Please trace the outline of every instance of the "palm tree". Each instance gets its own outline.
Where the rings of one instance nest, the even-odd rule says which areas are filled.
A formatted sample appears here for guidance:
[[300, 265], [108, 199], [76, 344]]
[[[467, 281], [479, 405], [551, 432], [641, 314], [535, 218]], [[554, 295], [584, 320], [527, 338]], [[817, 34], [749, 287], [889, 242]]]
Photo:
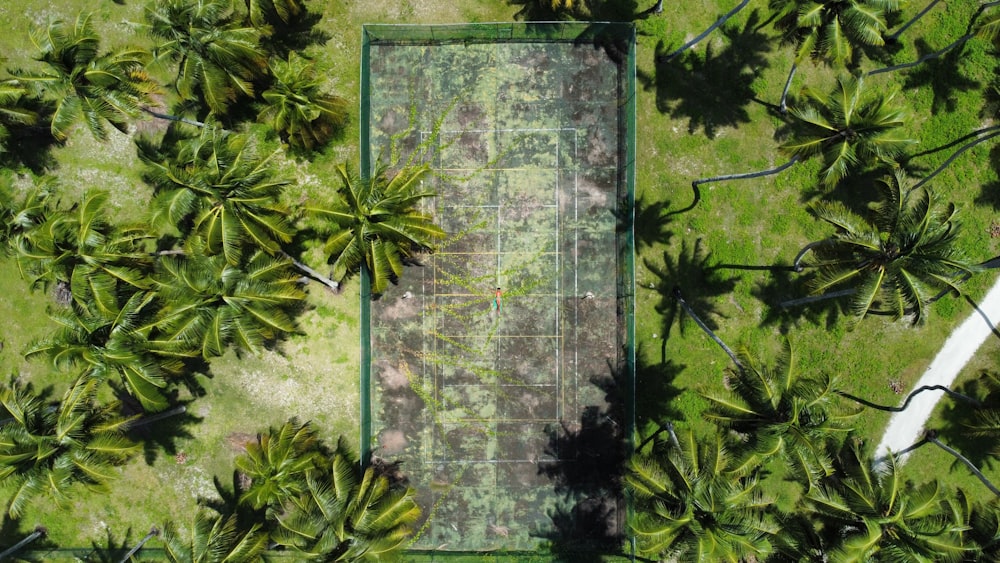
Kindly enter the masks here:
[[802, 160], [819, 155], [825, 163], [820, 175], [824, 185], [833, 186], [842, 180], [851, 170], [878, 162], [891, 162], [915, 141], [903, 137], [898, 131], [904, 124], [904, 113], [893, 105], [894, 94], [879, 93], [870, 95], [865, 92], [863, 79], [851, 76], [841, 76], [836, 87], [828, 94], [807, 89], [803, 90], [804, 97], [802, 105], [791, 107], [793, 137], [778, 148], [791, 156], [791, 160], [767, 171], [719, 176], [696, 180], [692, 184], [697, 201], [699, 197], [698, 188], [700, 184], [724, 180], [753, 178], [777, 173]]
[[944, 290], [958, 292], [966, 276], [976, 271], [955, 246], [958, 230], [955, 205], [940, 206], [925, 187], [905, 189], [903, 173], [898, 170], [878, 183], [883, 200], [873, 205], [870, 218], [862, 218], [838, 202], [816, 202], [809, 209], [818, 218], [834, 226], [838, 231], [829, 239], [831, 243], [812, 247], [817, 275], [808, 283], [812, 293], [820, 295], [837, 286], [850, 284], [857, 288], [851, 298], [850, 308], [857, 320], [875, 311], [891, 314], [896, 319], [912, 312], [914, 324], [924, 322], [927, 316], [926, 305]]
[[421, 512], [413, 497], [415, 492], [407, 487], [392, 486], [386, 476], [377, 474], [371, 465], [363, 471], [341, 437], [330, 466], [320, 472], [310, 472], [306, 479], [306, 491], [285, 504], [285, 509], [277, 518], [277, 526], [271, 535], [272, 541], [308, 561], [345, 561], [378, 560], [389, 558], [400, 549], [412, 532], [412, 526], [418, 519]]
[[149, 325], [154, 294], [147, 292], [135, 292], [111, 309], [106, 309], [94, 302], [74, 303], [71, 308], [54, 310], [50, 315], [58, 328], [48, 336], [32, 344], [26, 353], [26, 357], [47, 356], [56, 368], [67, 369], [80, 366], [88, 378], [104, 382], [117, 375], [127, 391], [137, 399], [147, 411], [159, 412], [169, 405], [162, 391], [169, 377], [179, 373], [184, 366], [177, 357], [178, 342], [164, 342], [150, 343], [149, 338]]
[[258, 120], [268, 124], [288, 143], [295, 148], [310, 150], [326, 142], [346, 124], [349, 114], [349, 107], [346, 99], [338, 96], [322, 93], [322, 81], [317, 77], [313, 65], [293, 52], [288, 55], [287, 61], [275, 60], [270, 63], [273, 80], [270, 88], [261, 93], [266, 105], [259, 115]]
[[703, 415], [708, 419], [749, 437], [749, 449], [764, 460], [777, 453], [790, 463], [796, 473], [806, 477], [807, 487], [834, 472], [828, 452], [830, 446], [840, 441], [852, 428], [849, 421], [859, 413], [844, 413], [831, 401], [835, 396], [833, 383], [828, 377], [815, 375], [801, 377], [794, 368], [794, 356], [790, 344], [786, 339], [783, 352], [773, 367], [765, 366], [745, 349], [740, 354], [742, 368], [729, 379], [733, 392], [731, 396], [704, 395], [712, 405]]
[[81, 376], [67, 391], [58, 405], [50, 406], [31, 387], [12, 383], [0, 389], [0, 403], [4, 408], [5, 421], [0, 427], [0, 483], [10, 491], [6, 512], [12, 518], [18, 518], [36, 497], [43, 494], [60, 503], [65, 502], [71, 485], [81, 484], [100, 490], [106, 489], [106, 485], [117, 473], [111, 468], [121, 465], [140, 450], [140, 446], [127, 439], [124, 434], [128, 421], [116, 414], [120, 406], [115, 403], [97, 404], [97, 380]]
[[729, 453], [718, 435], [698, 441], [690, 431], [680, 438], [680, 448], [670, 447], [663, 443], [655, 443], [650, 451], [633, 453], [626, 476], [626, 484], [635, 497], [634, 516], [630, 517], [629, 526], [636, 539], [639, 554], [646, 557], [682, 561], [737, 561], [766, 557], [772, 550], [772, 539], [778, 530], [770, 515], [771, 499], [765, 498], [759, 489], [756, 470], [743, 464], [734, 468]]
[[[81, 201], [66, 211], [46, 207], [47, 188], [42, 188], [38, 195], [25, 201], [33, 207], [24, 210], [43, 220], [32, 228], [25, 229], [15, 237], [18, 263], [22, 270], [33, 278], [34, 283], [60, 283], [68, 285], [74, 299], [83, 307], [92, 303], [105, 312], [116, 312], [121, 292], [147, 289], [150, 285], [148, 278], [152, 263], [144, 243], [153, 237], [143, 225], [113, 226], [107, 216], [107, 192], [91, 191], [84, 194]], [[31, 226], [31, 214], [23, 217]]]
[[967, 527], [949, 498], [942, 494], [936, 481], [917, 486], [900, 478], [893, 456], [879, 464], [874, 464], [854, 446], [843, 462], [842, 471], [808, 493], [806, 502], [809, 510], [823, 522], [824, 531], [832, 548], [828, 554], [830, 561], [868, 561], [873, 559], [899, 561], [958, 561], [966, 550], [962, 534]]
[[818, 155], [822, 157], [825, 165], [821, 173], [823, 184], [830, 186], [835, 185], [854, 168], [877, 163], [891, 163], [909, 146], [916, 142], [901, 135], [899, 130], [904, 124], [904, 112], [893, 105], [895, 93], [878, 93], [870, 95], [865, 91], [863, 79], [851, 76], [840, 76], [836, 87], [828, 94], [808, 89], [803, 90], [803, 104], [792, 107], [790, 111], [795, 118], [793, 125], [797, 130], [792, 139], [780, 146], [785, 152], [803, 159]]
[[262, 561], [262, 554], [267, 546], [267, 535], [261, 529], [260, 524], [254, 524], [246, 528], [239, 525], [235, 514], [225, 517], [199, 510], [196, 514], [189, 530], [189, 536], [183, 537], [175, 523], [169, 522], [165, 525], [162, 536], [167, 560], [173, 563], [250, 563]]
[[145, 9], [145, 23], [140, 27], [155, 39], [159, 46], [153, 51], [157, 59], [166, 59], [177, 63], [177, 71], [173, 86], [180, 97], [185, 100], [199, 98], [212, 113], [224, 114], [230, 105], [242, 97], [254, 97], [254, 81], [264, 76], [267, 70], [266, 57], [259, 47], [259, 32], [251, 27], [242, 27], [234, 13], [232, 2], [224, 0], [167, 0], [150, 3]]
[[362, 178], [342, 165], [337, 168], [343, 184], [338, 191], [341, 198], [330, 207], [309, 209], [318, 217], [332, 221], [338, 228], [326, 241], [324, 251], [332, 261], [335, 279], [342, 279], [364, 268], [370, 277], [373, 294], [382, 294], [390, 281], [395, 282], [402, 274], [403, 259], [417, 252], [433, 251], [435, 241], [445, 236], [444, 231], [432, 222], [432, 218], [418, 210], [419, 201], [434, 196], [433, 192], [422, 189], [422, 182], [431, 170], [428, 165], [407, 166], [390, 176], [385, 165], [380, 164], [368, 177]]
[[255, 353], [262, 345], [296, 329], [291, 313], [300, 305], [305, 295], [299, 286], [298, 277], [291, 273], [288, 261], [257, 252], [236, 265], [229, 264], [222, 255], [206, 256], [198, 249], [199, 240], [190, 241], [188, 254], [161, 256], [155, 281], [157, 294], [161, 307], [154, 322], [157, 332], [151, 337], [157, 347], [167, 347], [176, 342], [180, 348], [207, 359], [223, 354], [228, 346]]
[[40, 53], [38, 60], [46, 65], [48, 71], [38, 74], [18, 73], [17, 79], [25, 84], [38, 86], [55, 105], [50, 127], [53, 137], [60, 141], [65, 140], [72, 125], [81, 119], [97, 139], [104, 140], [108, 137], [105, 122], [124, 133], [128, 133], [129, 120], [138, 117], [142, 107], [152, 102], [151, 95], [159, 90], [144, 68], [150, 56], [146, 51], [131, 48], [115, 50], [104, 54], [100, 54], [100, 38], [92, 26], [90, 13], [81, 13], [72, 25], [60, 20], [53, 21], [45, 28], [35, 30], [30, 37]]
[[235, 459], [236, 469], [250, 479], [250, 485], [241, 492], [239, 502], [248, 505], [257, 510], [278, 508], [284, 501], [302, 494], [306, 487], [306, 474], [319, 468], [323, 459], [315, 431], [309, 423], [301, 424], [294, 417], [277, 429], [270, 427], [266, 433], [258, 433], [256, 442], [247, 445], [246, 452]]
[[900, 9], [901, 0], [771, 0], [770, 5], [776, 16], [778, 27], [784, 28], [797, 47], [795, 59], [784, 87], [779, 107], [783, 114], [786, 110], [786, 98], [798, 65], [808, 57], [824, 60], [839, 69], [846, 67], [852, 60], [856, 46], [881, 46], [885, 43], [883, 35], [887, 31], [885, 16]]
[[26, 86], [16, 79], [0, 80], [0, 154], [7, 152], [7, 142], [11, 135], [11, 128], [35, 125], [39, 118], [38, 112], [28, 106], [26, 102], [29, 98], [29, 92]]
[[290, 182], [277, 177], [271, 156], [261, 157], [256, 146], [247, 135], [206, 128], [196, 137], [180, 141], [176, 148], [142, 144], [140, 148], [140, 157], [146, 165], [145, 180], [154, 187], [153, 214], [151, 221], [154, 226], [174, 228], [184, 235], [194, 231], [204, 240], [204, 250], [209, 254], [223, 254], [230, 265], [239, 265], [246, 249], [261, 249], [272, 255], [281, 251], [281, 244], [291, 241], [294, 230], [288, 219], [290, 211], [278, 201], [281, 191]]

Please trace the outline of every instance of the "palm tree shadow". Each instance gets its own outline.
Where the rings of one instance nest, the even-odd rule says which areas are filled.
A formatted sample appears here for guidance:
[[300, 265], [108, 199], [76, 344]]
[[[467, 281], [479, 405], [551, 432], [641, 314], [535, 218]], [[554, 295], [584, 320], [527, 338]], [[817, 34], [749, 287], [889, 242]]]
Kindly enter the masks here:
[[[983, 184], [980, 193], [974, 200], [976, 204], [984, 205], [988, 205], [995, 209], [1000, 209], [1000, 180], [993, 180]], [[989, 159], [990, 165], [999, 176], [1000, 174], [1000, 145], [995, 145], [990, 148]], [[991, 237], [995, 236], [991, 232]]]
[[[720, 30], [726, 39], [726, 46], [717, 52], [710, 42], [703, 54], [697, 51], [689, 51], [671, 62], [657, 62], [654, 84], [656, 91], [656, 108], [674, 118], [688, 118], [688, 132], [693, 133], [701, 129], [708, 138], [714, 138], [721, 127], [735, 127], [751, 121], [746, 107], [757, 98], [752, 85], [759, 71], [770, 64], [765, 56], [771, 50], [769, 37], [756, 28], [761, 17], [755, 9], [741, 29], [734, 25], [724, 25]], [[657, 61], [670, 50], [661, 42], [656, 47]]]
[[[950, 113], [956, 111], [958, 101], [955, 95], [959, 92], [967, 92], [981, 88], [981, 83], [966, 76], [962, 71], [961, 64], [963, 47], [948, 52], [942, 57], [927, 60], [907, 75], [903, 88], [908, 89], [923, 89], [929, 86], [933, 94], [932, 111], [935, 115], [943, 111]], [[935, 51], [922, 37], [915, 41], [916, 50], [919, 54], [918, 58]]]
[[627, 409], [625, 402], [631, 394], [630, 374], [625, 369], [609, 365], [608, 374], [591, 376], [590, 383], [604, 392], [603, 405], [592, 405], [585, 407], [578, 422], [553, 424], [547, 429], [548, 443], [545, 454], [554, 461], [538, 462], [538, 472], [552, 481], [556, 493], [564, 499], [562, 505], [548, 514], [552, 522], [552, 530], [538, 534], [549, 540], [557, 560], [595, 563], [605, 560], [604, 556], [620, 552], [624, 536], [625, 503], [622, 494], [624, 466], [627, 454]]
[[[567, 20], [605, 22], [628, 22], [643, 18], [648, 16], [649, 9], [640, 9], [636, 0], [584, 0], [570, 3], [566, 6], [552, 7], [556, 3], [534, 0], [507, 0], [508, 5], [519, 7], [514, 15], [513, 20], [520, 21], [551, 22]], [[656, 0], [651, 0], [650, 5], [654, 4]]]
[[279, 18], [276, 23], [272, 23], [273, 32], [261, 39], [261, 44], [264, 49], [282, 58], [287, 58], [290, 52], [302, 53], [308, 46], [324, 44], [331, 39], [332, 35], [315, 27], [322, 19], [322, 14], [317, 12], [310, 12], [306, 11], [288, 23], [283, 23]]
[[769, 272], [768, 279], [757, 283], [750, 293], [765, 304], [764, 315], [761, 322], [762, 326], [778, 326], [783, 335], [804, 323], [815, 325], [825, 325], [828, 330], [837, 325], [845, 310], [845, 300], [841, 298], [832, 298], [794, 305], [781, 305], [786, 301], [807, 296], [808, 292], [806, 285], [808, 274], [797, 273], [789, 269], [774, 269]]
[[666, 344], [675, 321], [679, 321], [679, 328], [682, 335], [685, 329], [685, 323], [680, 322], [682, 310], [674, 296], [674, 288], [681, 288], [687, 302], [699, 314], [710, 329], [717, 329], [718, 325], [709, 315], [721, 316], [715, 302], [717, 297], [730, 293], [735, 288], [737, 277], [723, 277], [719, 269], [710, 265], [711, 255], [702, 247], [702, 239], [698, 238], [692, 247], [684, 240], [676, 259], [672, 257], [669, 251], [664, 251], [662, 267], [645, 258], [644, 265], [659, 280], [642, 288], [657, 292], [662, 297], [654, 309], [663, 317], [661, 355], [661, 362], [667, 363]]
[[[972, 410], [968, 403], [947, 400], [942, 416], [944, 423], [936, 430], [943, 441], [960, 452], [981, 469], [993, 469], [996, 465], [996, 459], [992, 454], [996, 448], [996, 438], [991, 436], [978, 436], [969, 431], [968, 425], [973, 423], [972, 417], [975, 411], [981, 409], [1000, 410], [1000, 395], [986, 383], [986, 374], [978, 378], [964, 382], [957, 390], [961, 393], [980, 400], [983, 405], [978, 409]], [[954, 464], [962, 464], [957, 459]], [[963, 465], [957, 470], [965, 470]]]
[[38, 114], [38, 122], [34, 125], [18, 124], [8, 124], [9, 141], [0, 154], [0, 168], [15, 170], [27, 169], [34, 173], [39, 175], [52, 172], [58, 165], [52, 154], [52, 147], [61, 145], [52, 135], [49, 125], [55, 108], [52, 103], [35, 99], [28, 99], [26, 105], [27, 109], [34, 111]]
[[668, 228], [670, 202], [665, 200], [646, 203], [641, 196], [635, 200], [633, 231], [637, 248], [650, 247], [656, 244], [668, 244], [673, 234]]

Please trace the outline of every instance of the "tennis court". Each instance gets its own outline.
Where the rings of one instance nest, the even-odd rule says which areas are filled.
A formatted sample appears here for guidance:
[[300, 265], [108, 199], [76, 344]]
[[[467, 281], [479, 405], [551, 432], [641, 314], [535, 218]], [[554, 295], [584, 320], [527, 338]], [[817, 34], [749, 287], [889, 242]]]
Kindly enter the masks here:
[[379, 459], [400, 462], [399, 470], [418, 491], [425, 518], [410, 549], [441, 552], [533, 552], [546, 543], [622, 542], [625, 511], [618, 476], [629, 435], [632, 394], [632, 252], [631, 225], [634, 100], [634, 32], [629, 24], [490, 24], [474, 26], [367, 26], [362, 75], [363, 167], [379, 157], [399, 162], [414, 154], [431, 163], [435, 173], [426, 185], [437, 193], [426, 209], [450, 235], [435, 254], [415, 257], [400, 281], [377, 300], [363, 303], [363, 346], [371, 346], [363, 366], [363, 446]]

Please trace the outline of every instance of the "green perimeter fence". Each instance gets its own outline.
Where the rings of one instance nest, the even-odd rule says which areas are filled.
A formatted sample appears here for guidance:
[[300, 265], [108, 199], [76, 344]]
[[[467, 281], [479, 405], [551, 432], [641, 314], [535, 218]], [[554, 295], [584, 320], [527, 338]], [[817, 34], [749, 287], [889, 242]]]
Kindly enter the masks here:
[[[370, 46], [375, 45], [420, 45], [494, 43], [560, 43], [588, 44], [604, 50], [618, 68], [618, 127], [617, 136], [618, 168], [617, 185], [619, 217], [616, 232], [617, 313], [619, 320], [619, 369], [627, 376], [624, 393], [626, 420], [625, 436], [631, 452], [635, 423], [635, 414], [634, 221], [636, 89], [635, 29], [632, 23], [610, 22], [533, 22], [529, 23], [491, 23], [432, 25], [365, 25], [363, 30], [360, 87], [360, 169], [363, 176], [372, 173], [378, 153], [371, 144], [371, 105]], [[371, 292], [367, 272], [361, 272], [361, 362], [360, 379], [361, 425], [360, 429], [361, 463], [368, 464], [372, 453], [371, 354]], [[520, 552], [482, 553], [458, 552], [418, 552], [410, 552], [413, 561], [457, 560], [466, 561], [540, 561], [541, 553]], [[630, 554], [608, 554], [611, 560], [625, 560]], [[626, 551], [634, 553], [634, 543], [630, 540]], [[627, 512], [631, 514], [631, 503], [626, 494]]]

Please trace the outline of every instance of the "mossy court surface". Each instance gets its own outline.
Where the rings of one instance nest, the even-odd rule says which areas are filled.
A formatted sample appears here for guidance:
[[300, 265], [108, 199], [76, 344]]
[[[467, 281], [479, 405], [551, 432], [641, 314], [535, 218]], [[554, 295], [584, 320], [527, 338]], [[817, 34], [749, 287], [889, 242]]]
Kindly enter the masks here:
[[[619, 475], [630, 425], [632, 272], [630, 140], [634, 102], [634, 36], [630, 25], [504, 24], [493, 26], [368, 26], [362, 83], [363, 162], [421, 153], [435, 170], [425, 186], [437, 193], [426, 209], [449, 234], [437, 252], [408, 266], [401, 280], [370, 306], [370, 369], [361, 383], [370, 382], [370, 422], [362, 430], [374, 457], [401, 461], [400, 471], [417, 490], [424, 515], [411, 549], [447, 551], [533, 551], [545, 542], [621, 541], [624, 513]], [[503, 291], [500, 311], [493, 304], [497, 286]]]

